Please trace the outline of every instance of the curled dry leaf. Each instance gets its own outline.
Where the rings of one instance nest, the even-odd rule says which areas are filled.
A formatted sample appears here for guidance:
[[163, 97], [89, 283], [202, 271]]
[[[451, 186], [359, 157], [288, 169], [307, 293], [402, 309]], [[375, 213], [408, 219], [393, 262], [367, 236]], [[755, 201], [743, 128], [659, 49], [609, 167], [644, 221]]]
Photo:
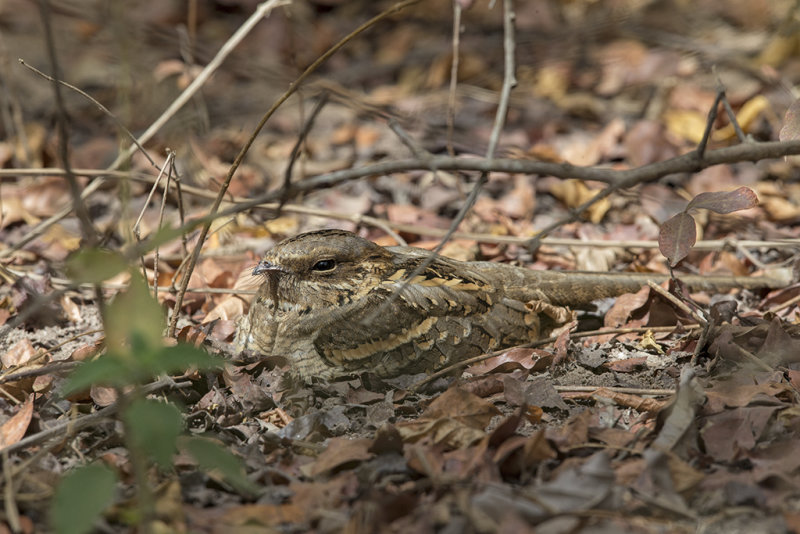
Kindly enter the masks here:
[[499, 414], [497, 408], [489, 402], [458, 387], [452, 387], [431, 403], [420, 418], [415, 421], [399, 423], [397, 427], [405, 442], [417, 442], [424, 439], [431, 442], [440, 444], [449, 449], [457, 449], [467, 447], [486, 436], [484, 430], [494, 416]]
[[709, 192], [701, 193], [694, 197], [689, 203], [686, 209], [708, 209], [721, 214], [725, 214], [754, 207], [758, 205], [758, 198], [753, 190], [747, 187], [741, 187], [733, 191], [725, 192]]

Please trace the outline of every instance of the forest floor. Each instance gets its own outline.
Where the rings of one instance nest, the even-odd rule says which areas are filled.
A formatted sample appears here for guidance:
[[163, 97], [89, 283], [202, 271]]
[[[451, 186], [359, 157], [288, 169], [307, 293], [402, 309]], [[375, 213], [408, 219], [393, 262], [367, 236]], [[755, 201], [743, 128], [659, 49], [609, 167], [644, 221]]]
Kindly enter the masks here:
[[[800, 41], [795, 1], [760, 0], [516, 2], [513, 37], [503, 27], [505, 2], [462, 2], [457, 84], [451, 86], [454, 6], [452, 2], [426, 1], [397, 11], [353, 38], [298, 86], [291, 85], [313, 61], [391, 2], [289, 1], [256, 23], [207, 79], [202, 70], [258, 6], [253, 0], [118, 3], [53, 1], [48, 14], [61, 78], [103, 104], [107, 111], [67, 86], [60, 107], [51, 83], [27, 66], [52, 74], [44, 21], [35, 3], [12, 0], [0, 4], [0, 450], [3, 454], [2, 531], [299, 532], [748, 532], [800, 532], [800, 340], [797, 335], [799, 285], [791, 283], [800, 232], [800, 169], [796, 146], [709, 162], [727, 149], [748, 150], [798, 138], [797, 112], [789, 113], [800, 72]], [[671, 246], [687, 252], [675, 274], [786, 277], [785, 288], [663, 294], [649, 287], [581, 312], [576, 327], [534, 347], [516, 348], [465, 367], [456, 378], [405, 377], [389, 383], [368, 372], [336, 382], [291, 380], [280, 357], [242, 363], [229, 344], [260, 280], [250, 274], [261, 256], [282, 239], [319, 227], [349, 229], [382, 245], [406, 244], [431, 249], [463, 215], [440, 254], [458, 259], [507, 262], [533, 269], [669, 273], [658, 243], [660, 227], [702, 192], [753, 191], [759, 205], [690, 212], [699, 235], [696, 247], [672, 233]], [[722, 105], [712, 127], [706, 161], [640, 178], [579, 213], [577, 208], [633, 171], [696, 151], [721, 89], [748, 138], [740, 141]], [[189, 222], [206, 216], [223, 186], [224, 196], [183, 296], [179, 290], [202, 232]], [[298, 89], [269, 119], [225, 187], [230, 168], [265, 113], [291, 86]], [[201, 87], [151, 135], [147, 130], [197, 79]], [[66, 152], [77, 191], [86, 191], [83, 217], [71, 209], [74, 192], [63, 170]], [[160, 287], [157, 306], [135, 289], [138, 273]], [[195, 352], [180, 353], [174, 339], [198, 345], [221, 359], [211, 364]], [[131, 144], [130, 134], [147, 139], [129, 160], [118, 156]], [[182, 298], [173, 336], [162, 337], [177, 299]], [[517, 84], [511, 89], [503, 68], [512, 57]], [[461, 163], [432, 169], [430, 160], [449, 156]], [[478, 183], [482, 187], [470, 210], [460, 213]], [[185, 231], [161, 238], [158, 230], [183, 225]], [[70, 146], [60, 146], [59, 124], [65, 125]], [[530, 240], [545, 228], [550, 233], [533, 248]], [[194, 365], [157, 363], [159, 355]], [[574, 176], [571, 165], [600, 172]], [[484, 181], [477, 161], [488, 162]], [[509, 110], [497, 119], [499, 102]]]

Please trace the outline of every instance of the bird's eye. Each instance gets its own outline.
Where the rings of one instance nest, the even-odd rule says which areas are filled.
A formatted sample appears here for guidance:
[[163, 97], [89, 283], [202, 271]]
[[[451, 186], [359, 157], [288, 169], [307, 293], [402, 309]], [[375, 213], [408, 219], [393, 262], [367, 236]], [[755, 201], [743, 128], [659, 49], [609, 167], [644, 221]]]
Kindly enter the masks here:
[[336, 265], [335, 260], [331, 259], [326, 259], [316, 262], [312, 267], [312, 271], [329, 271], [334, 269]]

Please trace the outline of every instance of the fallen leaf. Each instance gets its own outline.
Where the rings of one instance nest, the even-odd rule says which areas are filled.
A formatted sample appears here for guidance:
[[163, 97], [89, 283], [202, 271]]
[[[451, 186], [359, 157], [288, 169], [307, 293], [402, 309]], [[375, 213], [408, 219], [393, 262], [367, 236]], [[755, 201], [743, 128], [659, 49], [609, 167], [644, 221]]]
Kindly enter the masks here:
[[9, 368], [24, 365], [32, 359], [37, 352], [28, 338], [22, 338], [10, 348], [0, 357], [0, 361], [4, 368]]
[[331, 474], [337, 470], [349, 466], [368, 460], [375, 455], [369, 450], [373, 443], [373, 440], [364, 438], [358, 439], [336, 438], [331, 438], [328, 443], [325, 449], [311, 466], [310, 473], [314, 477], [322, 475], [327, 475]]
[[0, 426], [0, 448], [4, 448], [20, 441], [26, 433], [32, 417], [33, 411], [33, 395], [28, 395], [25, 401], [19, 408], [18, 412]]

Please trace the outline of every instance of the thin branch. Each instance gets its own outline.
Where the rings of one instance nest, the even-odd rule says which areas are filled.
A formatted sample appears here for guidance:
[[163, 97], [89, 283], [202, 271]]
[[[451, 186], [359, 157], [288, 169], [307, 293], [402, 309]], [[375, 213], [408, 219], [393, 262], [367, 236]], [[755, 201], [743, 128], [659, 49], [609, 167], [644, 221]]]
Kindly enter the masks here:
[[[127, 150], [123, 151], [106, 170], [115, 171], [136, 152], [139, 146], [143, 145], [147, 142], [186, 104], [211, 76], [245, 36], [250, 32], [255, 25], [273, 9], [279, 6], [287, 4], [291, 0], [270, 0], [259, 5], [255, 12], [226, 42], [212, 60], [198, 75], [192, 82], [146, 131]], [[19, 240], [12, 245], [0, 252], [0, 259], [7, 257], [27, 244], [42, 235], [53, 225], [68, 215], [71, 211], [71, 207], [67, 206], [40, 223]], [[81, 194], [81, 199], [85, 199], [107, 182], [102, 176], [87, 185]]]
[[[697, 172], [715, 165], [748, 161], [754, 162], [762, 160], [800, 154], [800, 140], [740, 144], [707, 152], [702, 159], [693, 151], [677, 157], [631, 169], [623, 170], [604, 167], [579, 166], [566, 163], [555, 163], [516, 159], [498, 159], [437, 156], [427, 161], [413, 158], [382, 162], [318, 175], [293, 184], [292, 189], [293, 194], [304, 193], [325, 188], [355, 179], [416, 170], [430, 170], [497, 172], [550, 176], [560, 178], [602, 182], [623, 188], [638, 184], [654, 181], [673, 174]], [[273, 191], [250, 200], [250, 207], [280, 199], [280, 195]]]
[[51, 24], [49, 0], [39, 0], [40, 15], [44, 28], [44, 34], [47, 51], [54, 77], [48, 77], [52, 83], [56, 112], [56, 124], [58, 132], [58, 150], [64, 171], [64, 177], [68, 183], [72, 200], [72, 207], [80, 221], [83, 238], [89, 246], [93, 246], [97, 240], [97, 233], [92, 223], [87, 209], [81, 197], [81, 188], [76, 176], [70, 171], [68, 118], [60, 86], [57, 81], [61, 78]]
[[447, 114], [447, 151], [450, 156], [454, 156], [455, 152], [453, 144], [456, 100], [456, 93], [460, 51], [461, 15], [462, 10], [459, 1], [453, 1], [453, 25], [451, 70]]
[[[214, 57], [183, 92], [178, 96], [162, 114], [138, 139], [140, 144], [146, 143], [192, 98], [221, 65], [227, 57], [252, 30], [260, 20], [264, 18], [278, 7], [289, 4], [292, 0], [269, 0], [259, 4], [254, 12], [225, 43]], [[136, 146], [131, 146], [119, 156], [110, 167], [115, 169], [123, 162], [130, 158], [136, 150]]]
[[[439, 156], [428, 162], [411, 159], [383, 163], [325, 174], [293, 184], [293, 192], [310, 191], [346, 181], [386, 173], [414, 170], [497, 170], [505, 172], [541, 174], [613, 182], [618, 189], [656, 180], [671, 174], [685, 172], [695, 172], [719, 164], [758, 160], [800, 154], [800, 140], [792, 141], [742, 144], [708, 152], [703, 160], [699, 160], [693, 152], [671, 159], [628, 170], [618, 170], [515, 160], [487, 160]], [[270, 192], [243, 202], [220, 212], [190, 221], [178, 228], [175, 232], [188, 232], [209, 220], [231, 216], [266, 203], [279, 200], [277, 192]], [[158, 243], [168, 240], [168, 236], [158, 235], [143, 243], [144, 250], [152, 249]], [[141, 252], [138, 248], [129, 252], [133, 258]], [[8, 250], [0, 251], [0, 259], [10, 254]], [[538, 246], [541, 242], [541, 236], [534, 239]]]
[[[442, 238], [447, 230], [426, 226], [394, 222], [366, 215], [341, 212], [296, 204], [285, 204], [282, 209], [284, 212], [350, 221], [358, 225], [365, 224], [379, 228], [396, 239], [396, 231], [424, 236]], [[703, 240], [696, 243], [692, 250], [715, 251], [726, 249], [735, 249], [746, 255], [748, 249], [763, 248], [794, 248], [800, 246], [800, 239], [752, 240], [735, 240], [727, 239]], [[542, 245], [574, 247], [657, 249], [659, 244], [652, 240], [592, 240], [546, 237], [541, 240]], [[526, 237], [463, 232], [455, 232], [452, 238], [472, 240], [483, 243], [523, 245], [530, 239]], [[81, 169], [74, 169], [73, 173], [79, 176], [89, 175], [94, 176], [104, 174], [112, 178], [126, 178], [147, 183], [152, 185], [157, 177], [143, 173]], [[61, 175], [65, 172], [57, 167], [43, 169], [25, 169], [14, 171], [7, 169], [0, 169], [0, 177], [18, 174], [28, 176], [51, 175]], [[204, 188], [182, 185], [183, 193], [209, 199], [215, 198], [216, 194]], [[250, 198], [232, 197], [229, 202], [238, 205], [249, 203], [234, 213], [253, 208]], [[278, 202], [260, 204], [254, 207], [269, 210], [277, 210]], [[757, 259], [750, 257], [750, 261], [759, 266]]]
[[[698, 313], [693, 310], [685, 303], [661, 287], [660, 285], [653, 281], [648, 281], [647, 283], [650, 288], [685, 313], [693, 318], [698, 323], [704, 327], [707, 327], [707, 320]], [[670, 273], [674, 276], [674, 273]]]
[[305, 123], [291, 152], [289, 160], [284, 177], [283, 189], [284, 193], [281, 199], [278, 211], [280, 213], [280, 206], [286, 203], [289, 197], [290, 191], [292, 172], [296, 161], [299, 155], [301, 149], [319, 114], [327, 103], [330, 94], [326, 92], [322, 92], [319, 97], [308, 119]]
[[554, 385], [555, 390], [560, 393], [564, 393], [577, 392], [575, 393], [586, 392], [591, 393], [601, 389], [619, 393], [634, 395], [643, 395], [662, 396], [675, 395], [676, 389], [662, 389], [640, 388], [625, 387], [605, 386], [589, 386], [567, 385]]
[[410, 150], [415, 157], [421, 160], [427, 160], [433, 157], [433, 154], [417, 143], [402, 127], [394, 117], [390, 117], [387, 123], [389, 127], [406, 147]]
[[97, 107], [112, 120], [119, 129], [127, 136], [149, 161], [153, 166], [157, 166], [155, 162], [129, 129], [109, 110], [105, 106], [83, 90], [71, 84], [59, 79], [50, 76], [24, 61], [21, 57], [18, 62], [38, 75], [54, 83], [62, 85], [84, 97]]
[[709, 111], [703, 135], [696, 150], [697, 156], [701, 159], [703, 159], [712, 130], [717, 116], [719, 104], [725, 95], [724, 88], [719, 87], [714, 102]]
[[[63, 440], [107, 417], [114, 415], [121, 408], [118, 401], [93, 413], [81, 416], [75, 419], [70, 419], [58, 423], [41, 431], [26, 437], [19, 441], [0, 450], [0, 454], [12, 454], [20, 450], [43, 443], [53, 438], [59, 437]], [[144, 394], [150, 394], [168, 388], [180, 389], [192, 385], [190, 381], [177, 383], [169, 377], [141, 387]]]
[[742, 130], [735, 113], [732, 109], [729, 101], [727, 97], [725, 88], [715, 66], [712, 69], [716, 77], [717, 92], [722, 94], [722, 100], [723, 106], [728, 116], [730, 122], [733, 127], [739, 141], [743, 143], [749, 142], [749, 140]]

